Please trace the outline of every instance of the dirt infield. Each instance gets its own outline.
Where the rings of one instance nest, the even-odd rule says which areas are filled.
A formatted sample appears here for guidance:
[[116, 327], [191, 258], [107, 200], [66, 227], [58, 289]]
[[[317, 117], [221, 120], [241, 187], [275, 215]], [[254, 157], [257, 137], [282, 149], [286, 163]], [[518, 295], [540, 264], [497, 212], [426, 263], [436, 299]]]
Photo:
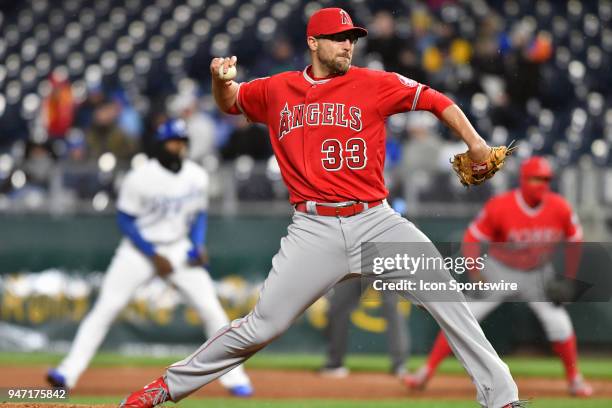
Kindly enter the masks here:
[[[354, 373], [344, 379], [323, 378], [316, 373], [304, 371], [250, 370], [249, 373], [253, 381], [258, 399], [296, 399], [317, 398], [359, 400], [412, 399], [430, 398], [445, 399], [474, 399], [475, 393], [473, 385], [467, 376], [454, 376], [440, 375], [435, 377], [426, 391], [409, 391], [394, 377], [381, 373]], [[72, 395], [121, 396], [140, 387], [163, 373], [161, 368], [96, 367], [89, 369], [81, 379], [77, 387], [72, 391]], [[0, 388], [23, 387], [31, 388], [47, 386], [44, 381], [45, 369], [40, 367], [5, 367], [1, 370], [6, 374], [0, 377]], [[566, 397], [566, 383], [561, 379], [527, 378], [518, 378], [518, 385], [524, 398]], [[227, 391], [217, 381], [194, 394], [199, 398], [228, 396]], [[598, 397], [612, 397], [612, 380], [590, 380]], [[52, 408], [53, 405], [27, 404], [1, 404], [5, 407], [34, 408], [40, 407]], [[74, 404], [63, 404], [61, 408], [82, 407]]]

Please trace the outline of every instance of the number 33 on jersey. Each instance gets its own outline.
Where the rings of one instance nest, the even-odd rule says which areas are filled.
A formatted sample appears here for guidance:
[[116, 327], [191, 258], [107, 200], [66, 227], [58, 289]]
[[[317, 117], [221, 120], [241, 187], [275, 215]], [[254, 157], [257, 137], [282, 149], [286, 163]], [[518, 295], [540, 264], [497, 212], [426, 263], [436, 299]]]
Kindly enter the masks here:
[[332, 202], [352, 200], [373, 201], [385, 198], [388, 192], [384, 185], [383, 172], [385, 157], [385, 128], [383, 119], [395, 113], [417, 109], [419, 96], [426, 86], [397, 74], [351, 67], [346, 74], [318, 80], [311, 76], [310, 67], [302, 71], [287, 72], [241, 84], [238, 91], [236, 113], [242, 112], [252, 121], [267, 125], [272, 145], [284, 178], [289, 190], [291, 204], [303, 201]]

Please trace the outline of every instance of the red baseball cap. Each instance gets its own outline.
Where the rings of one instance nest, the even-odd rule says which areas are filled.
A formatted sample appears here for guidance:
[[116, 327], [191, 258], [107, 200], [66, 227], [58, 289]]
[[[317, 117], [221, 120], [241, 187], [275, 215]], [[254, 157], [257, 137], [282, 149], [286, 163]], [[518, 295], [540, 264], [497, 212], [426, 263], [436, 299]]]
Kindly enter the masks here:
[[307, 37], [313, 36], [328, 35], [335, 34], [347, 31], [354, 31], [359, 37], [363, 37], [367, 35], [367, 30], [361, 27], [354, 26], [351, 18], [347, 12], [340, 8], [323, 8], [312, 14], [308, 22], [306, 31]]
[[538, 177], [547, 178], [549, 179], [553, 177], [553, 172], [552, 168], [549, 163], [544, 157], [538, 156], [533, 156], [523, 162], [521, 166], [520, 171], [521, 178]]

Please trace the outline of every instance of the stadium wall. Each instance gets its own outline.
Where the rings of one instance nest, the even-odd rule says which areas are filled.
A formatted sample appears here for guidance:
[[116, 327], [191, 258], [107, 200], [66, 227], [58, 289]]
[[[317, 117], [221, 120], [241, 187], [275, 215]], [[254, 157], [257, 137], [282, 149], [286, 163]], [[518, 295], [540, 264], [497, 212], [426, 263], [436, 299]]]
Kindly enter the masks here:
[[[7, 333], [12, 329], [41, 333], [43, 337], [36, 345], [52, 348], [71, 340], [80, 320], [93, 304], [102, 277], [120, 237], [113, 215], [57, 217], [38, 215], [3, 215], [0, 220], [0, 332]], [[217, 284], [222, 301], [231, 318], [239, 317], [248, 312], [256, 300], [259, 286], [267, 274], [274, 254], [290, 220], [286, 217], [211, 217], [209, 224], [209, 249], [211, 256], [211, 273]], [[150, 285], [123, 313], [106, 340], [105, 347], [115, 349], [128, 344], [197, 344], [203, 341], [201, 326], [193, 310], [182, 303], [180, 296], [162, 285]], [[512, 352], [518, 343], [529, 344], [546, 349], [543, 332], [535, 318], [524, 304], [511, 303], [503, 306], [484, 322], [488, 336], [501, 353]], [[325, 348], [326, 300], [321, 300], [308, 310], [285, 335], [271, 346], [270, 350], [323, 352]], [[604, 349], [612, 342], [612, 302], [578, 304], [569, 306], [581, 345]], [[385, 352], [384, 332], [386, 324], [376, 297], [369, 296], [352, 315], [352, 332], [350, 349], [354, 352]], [[423, 353], [428, 350], [437, 331], [436, 323], [425, 313], [405, 302], [399, 305], [406, 316], [411, 315], [412, 347], [414, 353]], [[468, 219], [447, 219], [436, 217], [415, 220], [417, 224], [435, 241], [457, 241], [460, 237]], [[19, 341], [12, 343], [6, 337], [0, 344], [0, 349], [19, 348]]]

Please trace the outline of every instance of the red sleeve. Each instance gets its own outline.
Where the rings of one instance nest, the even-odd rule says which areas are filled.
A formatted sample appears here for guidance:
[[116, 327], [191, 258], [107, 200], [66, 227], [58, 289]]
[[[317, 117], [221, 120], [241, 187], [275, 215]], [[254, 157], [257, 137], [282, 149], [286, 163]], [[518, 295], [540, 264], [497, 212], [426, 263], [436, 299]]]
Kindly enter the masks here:
[[493, 201], [489, 201], [483, 208], [477, 216], [468, 227], [468, 232], [479, 242], [489, 242], [494, 241], [495, 234], [494, 211], [494, 206]]
[[442, 93], [430, 88], [427, 88], [422, 91], [420, 96], [417, 102], [416, 110], [425, 110], [431, 112], [440, 118], [443, 111], [449, 106], [455, 104], [452, 100]]
[[[467, 229], [464, 234], [461, 248], [463, 257], [467, 259], [471, 259], [476, 260], [481, 254], [481, 244], [479, 240]], [[480, 270], [475, 267], [471, 267], [473, 268], [468, 268], [468, 273], [473, 280], [475, 280], [480, 272]]]
[[566, 242], [564, 253], [565, 265], [565, 276], [569, 278], [575, 278], [577, 274], [579, 268], [580, 260], [582, 253], [581, 242]]
[[379, 112], [385, 117], [401, 112], [419, 110], [427, 110], [439, 117], [444, 109], [453, 104], [453, 101], [441, 93], [411, 79], [396, 73], [391, 73], [385, 72], [382, 77], [378, 86], [378, 102]]
[[259, 78], [239, 85], [236, 104], [238, 109], [239, 110], [233, 109], [230, 113], [242, 113], [251, 121], [266, 124], [267, 120], [268, 92], [269, 77]]
[[388, 72], [382, 72], [377, 85], [378, 93], [377, 105], [380, 115], [386, 117], [401, 112], [416, 110], [420, 95], [428, 87], [413, 80], [396, 73]]
[[[481, 243], [494, 241], [494, 232], [495, 230], [493, 217], [494, 206], [490, 200], [482, 209], [476, 217], [470, 224], [464, 234], [462, 245], [462, 255], [466, 258], [477, 259], [481, 254]], [[476, 280], [479, 276], [480, 270], [476, 268], [468, 269], [468, 272], [472, 280]]]
[[570, 207], [568, 209], [568, 213], [567, 218], [565, 224], [565, 230], [566, 240], [570, 242], [581, 242], [583, 239], [583, 234], [581, 225], [577, 216]]
[[565, 262], [565, 276], [569, 278], [575, 278], [577, 274], [582, 253], [582, 249], [581, 244], [583, 239], [582, 228], [577, 216], [573, 211], [571, 207], [567, 202], [564, 209], [565, 215], [565, 228], [566, 242], [564, 254]]

